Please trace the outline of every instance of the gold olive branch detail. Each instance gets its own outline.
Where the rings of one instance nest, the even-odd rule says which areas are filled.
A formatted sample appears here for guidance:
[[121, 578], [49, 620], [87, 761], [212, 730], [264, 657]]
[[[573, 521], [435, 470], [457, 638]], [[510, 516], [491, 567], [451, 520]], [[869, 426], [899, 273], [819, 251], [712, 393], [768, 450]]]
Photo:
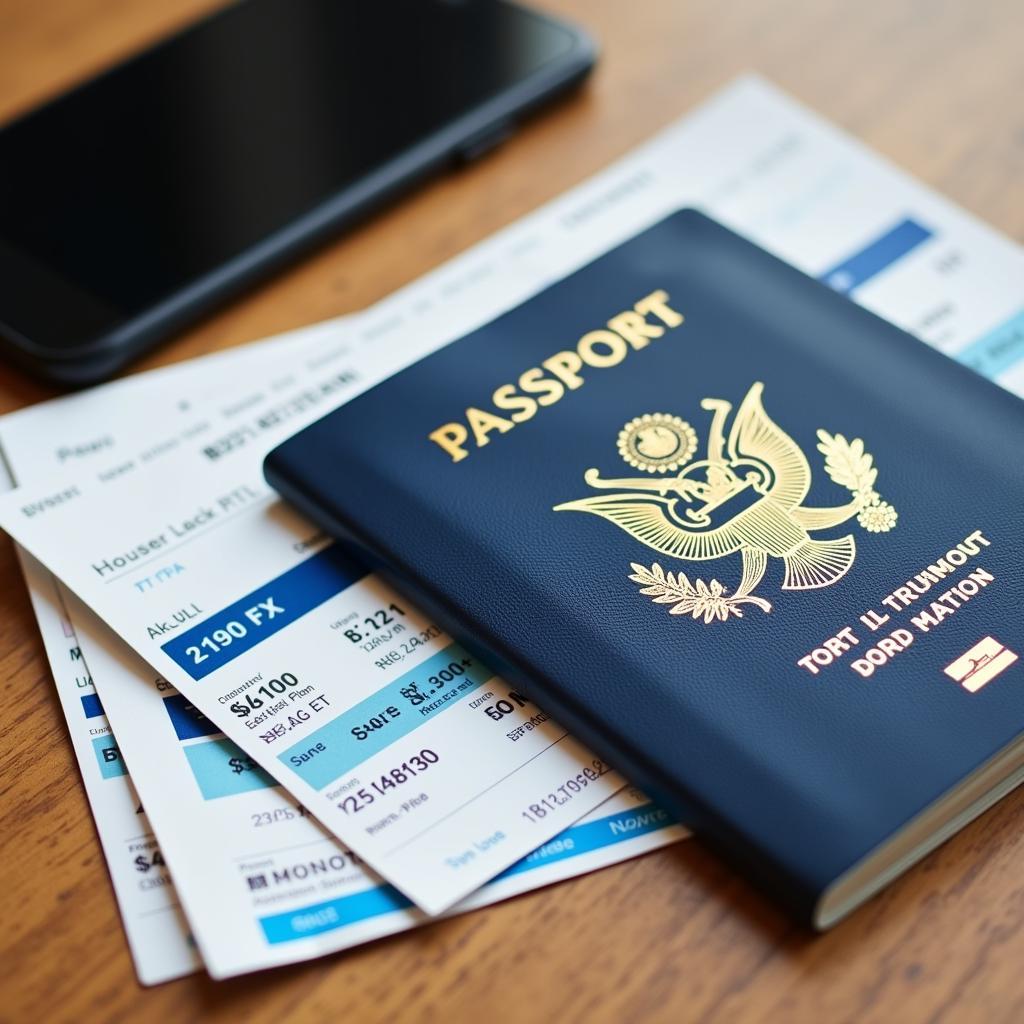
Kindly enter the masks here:
[[706, 625], [715, 620], [726, 621], [732, 616], [743, 617], [743, 612], [739, 605], [746, 603], [754, 604], [765, 612], [771, 612], [771, 604], [763, 599], [740, 591], [730, 596], [725, 588], [716, 578], [707, 583], [699, 579], [692, 583], [684, 573], [665, 572], [657, 562], [649, 569], [637, 563], [630, 563], [634, 572], [628, 578], [641, 585], [640, 593], [650, 597], [654, 603], [672, 605], [668, 612], [673, 615], [690, 614], [695, 620], [703, 616]]
[[848, 489], [853, 495], [859, 509], [857, 516], [858, 523], [869, 532], [887, 532], [895, 526], [898, 514], [894, 507], [882, 499], [875, 488], [878, 472], [871, 454], [865, 451], [863, 439], [856, 438], [849, 442], [841, 433], [830, 435], [826, 430], [818, 429], [817, 434], [819, 441], [817, 448], [825, 457], [825, 470], [835, 483]]
[[847, 489], [863, 500], [864, 504], [871, 504], [878, 496], [873, 488], [879, 471], [873, 466], [873, 456], [865, 451], [864, 442], [859, 437], [849, 441], [841, 434], [830, 435], [827, 431], [820, 429], [816, 432], [819, 440], [817, 448], [825, 457], [825, 470], [835, 483]]

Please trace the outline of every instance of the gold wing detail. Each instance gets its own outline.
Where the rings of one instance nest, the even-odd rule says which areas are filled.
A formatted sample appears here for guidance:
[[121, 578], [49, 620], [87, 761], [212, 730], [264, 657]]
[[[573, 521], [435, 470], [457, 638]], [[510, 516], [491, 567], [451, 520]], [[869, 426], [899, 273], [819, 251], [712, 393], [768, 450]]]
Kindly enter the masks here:
[[688, 531], [672, 522], [677, 499], [633, 493], [611, 493], [567, 502], [554, 507], [554, 511], [580, 511], [595, 514], [613, 523], [647, 546], [663, 554], [685, 560], [711, 560], [739, 551], [744, 542], [740, 532], [727, 523], [716, 529], [704, 532]]
[[766, 413], [762, 403], [763, 383], [755, 382], [748, 391], [734, 419], [727, 446], [730, 463], [734, 464], [753, 459], [768, 465], [774, 473], [774, 479], [767, 492], [785, 508], [792, 509], [800, 505], [809, 490], [811, 478], [810, 466], [800, 447]]

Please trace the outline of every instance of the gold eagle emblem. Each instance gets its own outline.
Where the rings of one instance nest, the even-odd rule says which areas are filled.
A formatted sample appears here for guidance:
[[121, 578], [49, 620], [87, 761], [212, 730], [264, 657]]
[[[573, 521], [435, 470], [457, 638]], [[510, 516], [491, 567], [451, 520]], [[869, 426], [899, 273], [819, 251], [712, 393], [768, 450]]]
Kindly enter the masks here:
[[816, 508], [802, 505], [811, 485], [811, 467], [800, 446], [767, 415], [762, 402], [763, 384], [756, 381], [749, 389], [725, 434], [732, 403], [707, 397], [700, 406], [712, 415], [705, 458], [696, 459], [696, 431], [682, 418], [658, 412], [639, 417], [626, 424], [618, 436], [618, 452], [629, 465], [649, 475], [642, 477], [604, 479], [594, 467], [584, 473], [585, 483], [603, 493], [557, 505], [553, 510], [587, 512], [604, 518], [659, 554], [683, 561], [711, 561], [739, 552], [742, 557], [742, 580], [732, 594], [717, 579], [692, 581], [682, 572], [665, 571], [658, 562], [649, 567], [633, 562], [630, 578], [656, 603], [671, 605], [670, 614], [688, 614], [707, 623], [743, 616], [741, 605], [750, 603], [770, 613], [770, 602], [753, 594], [765, 573], [769, 556], [780, 558], [784, 566], [783, 590], [808, 590], [833, 585], [847, 573], [856, 558], [854, 535], [817, 541], [810, 533], [841, 525], [854, 517], [868, 532], [887, 532], [896, 524], [897, 512], [874, 490], [878, 472], [862, 441], [818, 430], [818, 449], [825, 457], [824, 468], [834, 482], [850, 491], [853, 499], [836, 507]]

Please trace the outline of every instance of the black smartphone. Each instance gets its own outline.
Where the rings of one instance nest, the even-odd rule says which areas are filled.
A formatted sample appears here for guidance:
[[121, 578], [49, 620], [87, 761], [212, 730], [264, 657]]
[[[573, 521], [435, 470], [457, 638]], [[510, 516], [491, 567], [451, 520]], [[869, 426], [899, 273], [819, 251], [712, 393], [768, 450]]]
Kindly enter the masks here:
[[595, 61], [594, 45], [580, 29], [504, 0], [241, 0], [0, 129], [0, 337], [9, 356], [53, 381], [81, 385], [104, 378], [190, 321], [435, 170], [478, 155], [509, 133], [517, 118], [583, 79]]

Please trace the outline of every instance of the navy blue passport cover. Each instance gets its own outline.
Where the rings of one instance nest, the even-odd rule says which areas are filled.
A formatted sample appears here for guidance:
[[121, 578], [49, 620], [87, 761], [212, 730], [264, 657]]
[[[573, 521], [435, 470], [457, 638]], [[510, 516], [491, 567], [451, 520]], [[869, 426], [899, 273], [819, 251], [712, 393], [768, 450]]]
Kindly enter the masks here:
[[693, 210], [676, 213], [486, 326], [436, 352], [301, 432], [267, 456], [269, 483], [326, 530], [360, 547], [375, 566], [579, 737], [808, 918], [830, 884], [1016, 737], [1024, 722], [1024, 574], [1024, 403]]

